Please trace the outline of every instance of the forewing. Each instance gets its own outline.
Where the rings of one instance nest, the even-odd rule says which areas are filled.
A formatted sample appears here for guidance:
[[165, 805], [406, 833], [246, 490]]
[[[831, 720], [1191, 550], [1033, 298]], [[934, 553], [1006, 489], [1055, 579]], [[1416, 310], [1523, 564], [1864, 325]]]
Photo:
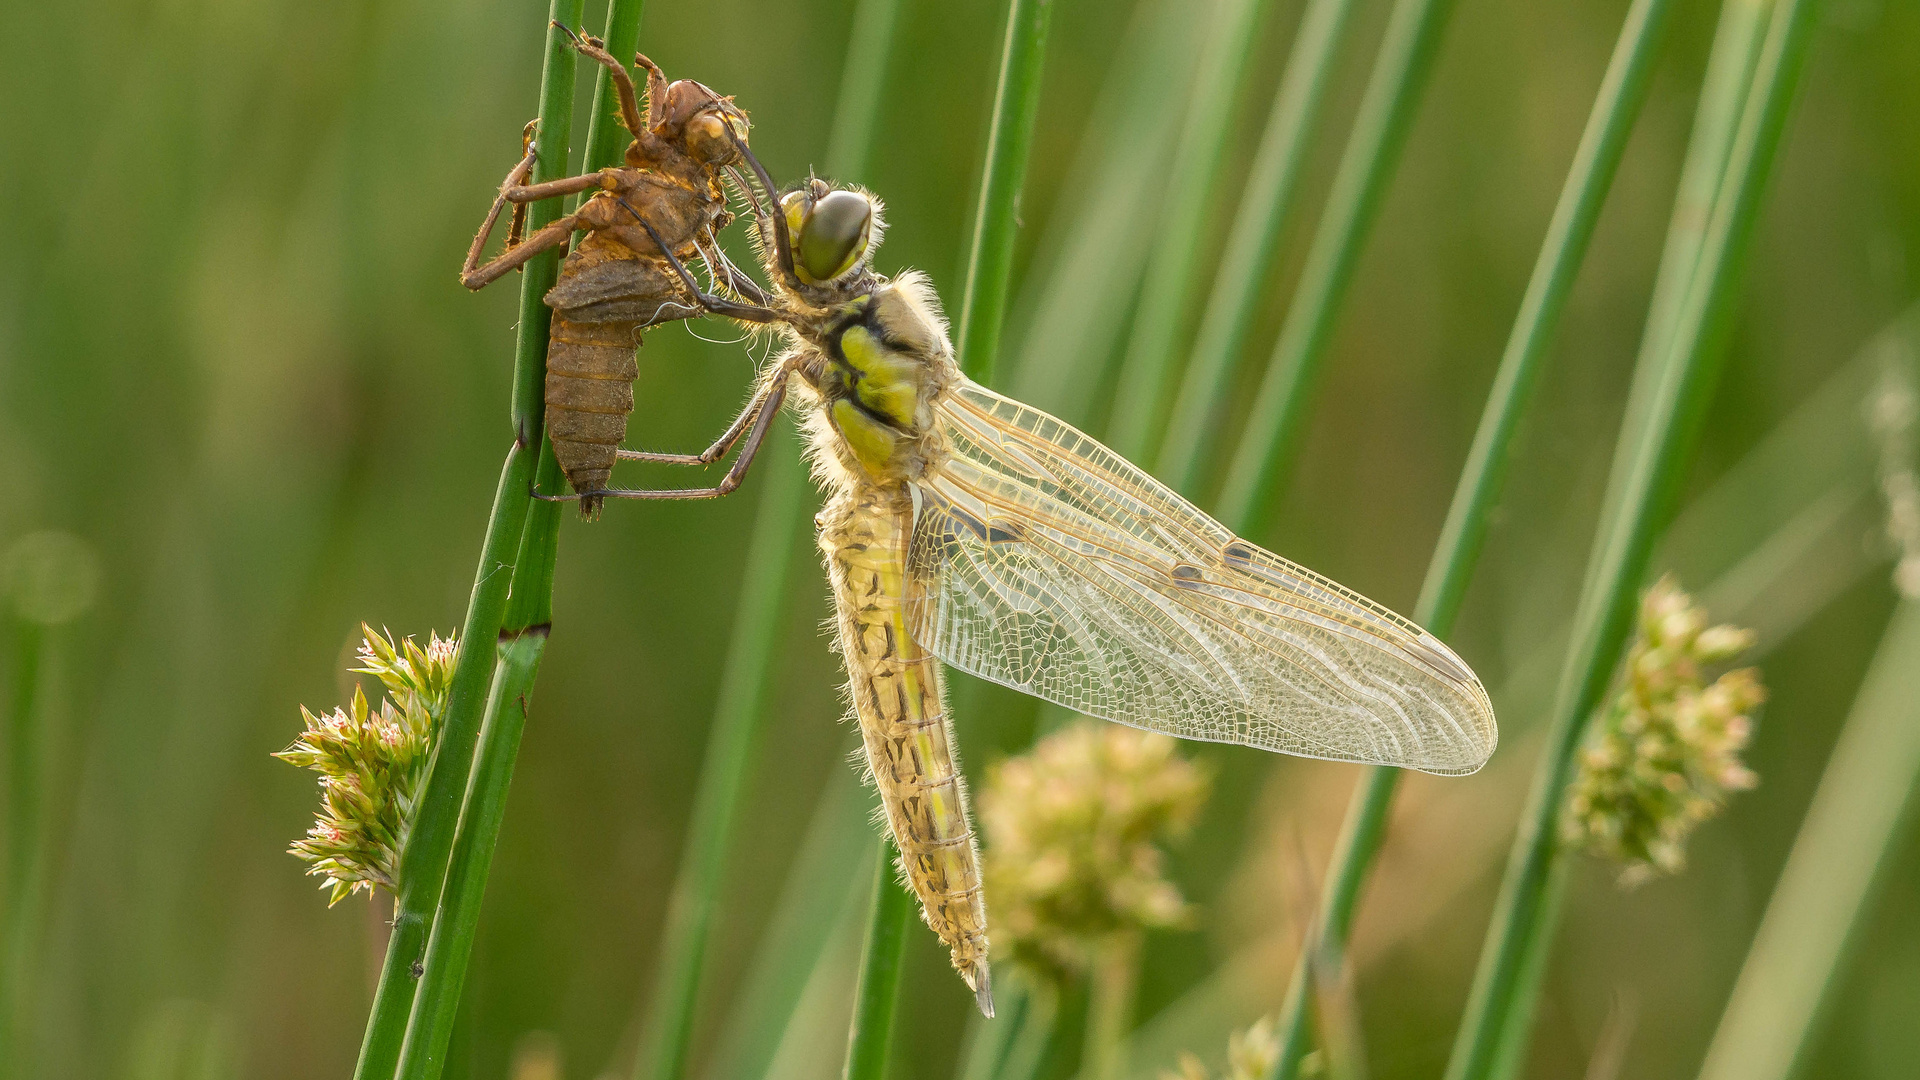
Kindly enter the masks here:
[[942, 398], [935, 411], [949, 454], [916, 488], [917, 512], [910, 552], [909, 617], [920, 643], [959, 669], [1094, 716], [1186, 738], [1237, 743], [1311, 757], [1400, 766], [1441, 774], [1472, 773], [1490, 756], [1497, 737], [1491, 706], [1477, 678], [1450, 650], [1416, 625], [1359, 595], [1238, 538], [1158, 481], [1066, 423], [967, 381]]

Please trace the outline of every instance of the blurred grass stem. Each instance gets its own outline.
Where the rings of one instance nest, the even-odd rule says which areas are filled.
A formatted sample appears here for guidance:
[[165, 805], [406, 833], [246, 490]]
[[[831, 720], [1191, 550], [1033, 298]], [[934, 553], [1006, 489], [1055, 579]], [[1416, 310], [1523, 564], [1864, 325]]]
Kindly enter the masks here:
[[1047, 28], [1054, 0], [1010, 0], [999, 76], [961, 309], [957, 319], [959, 360], [967, 374], [981, 384], [992, 385], [1010, 284], [1014, 248], [1018, 233], [1020, 202], [1040, 100]]
[[[1449, 635], [1482, 550], [1490, 516], [1504, 483], [1510, 445], [1582, 262], [1649, 84], [1670, 0], [1634, 0], [1615, 47], [1545, 237], [1413, 613], [1415, 620], [1443, 639]], [[1358, 786], [1336, 845], [1312, 942], [1297, 964], [1278, 1024], [1280, 1050], [1273, 1077], [1292, 1078], [1307, 1047], [1308, 957], [1329, 947], [1343, 952], [1365, 877], [1378, 853], [1400, 771], [1376, 766], [1368, 770]]]
[[1166, 184], [1166, 198], [1119, 379], [1114, 412], [1107, 429], [1108, 443], [1123, 456], [1139, 461], [1153, 460], [1170, 390], [1169, 378], [1179, 372], [1173, 357], [1183, 341], [1193, 296], [1202, 280], [1200, 262], [1207, 235], [1207, 220], [1222, 179], [1238, 94], [1269, 0], [1224, 0], [1216, 12]]
[[1756, 933], [1702, 1067], [1701, 1080], [1788, 1080], [1817, 1026], [1854, 929], [1865, 913], [1920, 776], [1920, 601], [1907, 599], [1895, 610], [1832, 753]]
[[882, 838], [876, 864], [871, 917], [866, 934], [842, 1080], [882, 1080], [886, 1076], [901, 973], [900, 957], [904, 938], [914, 921], [916, 900], [897, 879], [896, 852], [890, 839]]
[[[711, 927], [754, 748], [768, 710], [773, 661], [781, 640], [781, 621], [789, 586], [793, 549], [805, 526], [806, 477], [790, 435], [761, 459], [759, 482], [764, 486], [747, 555], [747, 567], [683, 854], [668, 908], [665, 946], [635, 1077], [677, 1080], [686, 1073]], [[855, 12], [828, 149], [827, 168], [840, 180], [857, 180], [865, 171], [897, 17], [898, 0], [862, 0]]]
[[[529, 496], [542, 420], [541, 397], [549, 314], [540, 299], [556, 278], [559, 256], [556, 252], [531, 259], [523, 271], [512, 415], [515, 437], [497, 487], [469, 608], [460, 635], [460, 648], [438, 746], [425, 782], [413, 829], [402, 857], [395, 920], [355, 1074], [356, 1080], [384, 1080], [395, 1075], [416, 1003], [415, 966], [425, 964], [429, 935], [437, 916], [485, 713], [494, 683], [496, 652], [532, 501]], [[572, 52], [563, 35], [548, 28], [536, 144], [540, 156], [532, 180], [539, 183], [566, 175], [575, 71]], [[557, 199], [529, 206], [529, 230], [537, 230], [558, 217]], [[553, 0], [549, 17], [578, 26], [582, 0]]]
[[1089, 997], [1084, 1049], [1080, 1074], [1086, 1080], [1122, 1080], [1126, 1072], [1126, 1042], [1131, 1029], [1138, 986], [1142, 942], [1139, 932], [1122, 932], [1103, 943], [1097, 950], [1089, 976]]
[[1257, 528], [1256, 516], [1277, 498], [1277, 479], [1288, 474], [1291, 455], [1342, 304], [1425, 89], [1452, 6], [1452, 0], [1397, 0], [1301, 277], [1266, 372], [1258, 388], [1216, 508], [1220, 519], [1243, 532]]
[[1480, 1080], [1489, 1074], [1507, 1017], [1515, 1009], [1520, 970], [1540, 919], [1556, 847], [1555, 827], [1585, 721], [1603, 696], [1631, 623], [1637, 592], [1725, 355], [1725, 339], [1743, 263], [1767, 177], [1783, 131], [1814, 24], [1814, 0], [1783, 0], [1775, 7], [1693, 274], [1678, 310], [1672, 344], [1657, 357], [1661, 373], [1645, 397], [1640, 418], [1626, 420], [1616, 470], [1623, 468], [1616, 513], [1601, 519], [1574, 624], [1573, 642], [1555, 699], [1546, 748], [1523, 816], [1447, 1075], [1448, 1080]]
[[1230, 372], [1241, 354], [1295, 205], [1310, 138], [1316, 128], [1340, 43], [1354, 5], [1353, 0], [1308, 0], [1234, 219], [1157, 459], [1160, 479], [1189, 495], [1227, 388], [1236, 383]]

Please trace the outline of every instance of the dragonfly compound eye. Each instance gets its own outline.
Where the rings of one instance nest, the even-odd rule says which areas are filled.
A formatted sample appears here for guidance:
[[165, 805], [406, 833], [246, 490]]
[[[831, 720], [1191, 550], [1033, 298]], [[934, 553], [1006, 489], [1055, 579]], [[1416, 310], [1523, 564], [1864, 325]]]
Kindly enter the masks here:
[[[804, 209], [796, 234], [796, 270], [804, 281], [815, 283], [830, 281], [848, 272], [865, 252], [871, 232], [874, 208], [868, 198], [853, 191], [837, 190], [828, 193]], [[786, 207], [791, 222], [796, 206], [790, 203]]]

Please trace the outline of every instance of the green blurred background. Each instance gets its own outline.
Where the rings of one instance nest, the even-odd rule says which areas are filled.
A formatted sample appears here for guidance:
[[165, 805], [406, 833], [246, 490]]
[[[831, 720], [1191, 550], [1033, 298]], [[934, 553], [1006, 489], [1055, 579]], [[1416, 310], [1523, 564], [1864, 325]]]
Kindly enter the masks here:
[[[360, 620], [419, 636], [458, 625], [504, 450], [515, 288], [467, 294], [455, 280], [462, 254], [534, 110], [545, 6], [526, 2], [101, 1], [7, 5], [0, 19], [0, 546], [47, 528], [83, 537], [102, 571], [95, 605], [46, 635], [36, 731], [12, 783], [8, 878], [20, 1039], [4, 1053], [12, 1075], [56, 1077], [345, 1077], [353, 1068], [390, 904], [358, 897], [332, 909], [284, 848], [310, 821], [313, 779], [268, 757], [299, 730], [298, 706], [334, 707]], [[1759, 628], [1770, 701], [1750, 757], [1763, 783], [1697, 836], [1687, 873], [1626, 894], [1605, 867], [1579, 863], [1538, 1021], [1533, 1076], [1580, 1075], [1620, 994], [1637, 1016], [1624, 1076], [1692, 1075], [1895, 596], [1863, 400], [1911, 332], [1884, 333], [1915, 295], [1909, 252], [1920, 249], [1920, 11], [1905, 0], [1830, 0], [1763, 215], [1730, 360], [1690, 477], [1688, 502], [1658, 560], [1725, 618]], [[564, 525], [554, 627], [512, 793], [448, 1075], [530, 1077], [556, 1054], [567, 1078], [630, 1075], [736, 603], [757, 489], [718, 503], [610, 506], [599, 523]], [[1260, 541], [1395, 608], [1410, 609], [1509, 325], [1625, 8], [1624, 0], [1460, 0], [1429, 95], [1350, 296], [1292, 485]], [[1435, 1076], [1445, 1059], [1520, 802], [1580, 580], [1715, 17], [1715, 4], [1685, 0], [1567, 316], [1454, 643], [1491, 687], [1504, 731], [1494, 764], [1469, 780], [1410, 777], [1357, 931], [1355, 959], [1372, 1076]], [[726, 1077], [761, 1042], [781, 1077], [838, 1076], [865, 890], [861, 840], [820, 574], [796, 547], [794, 603], [694, 1035], [695, 1075]], [[1216, 1060], [1228, 1030], [1276, 1007], [1291, 965], [1302, 866], [1322, 868], [1356, 770], [1206, 746], [1217, 793], [1175, 868], [1201, 925], [1149, 942], [1134, 1068], [1149, 1077], [1184, 1048]], [[1095, 425], [1055, 378], [1065, 341], [1104, 359], [1125, 328], [1104, 324], [1074, 244], [1121, 144], [1151, 186], [1160, 141], [1121, 142], [1115, 125], [1159, 115], [1118, 103], [1139, 83], [1180, 110], [1194, 62], [1178, 33], [1129, 62], [1129, 4], [1057, 0], [1000, 386]], [[867, 182], [887, 199], [893, 225], [880, 268], [920, 267], [957, 303], [998, 59], [1002, 5], [904, 2]], [[848, 1], [652, 0], [641, 47], [668, 71], [735, 95], [775, 178], [796, 178], [822, 158], [853, 8]], [[1813, 1051], [1820, 1076], [1911, 1077], [1920, 1055], [1919, 859], [1903, 833]], [[750, 357], [729, 326], [656, 329], [643, 350], [630, 445], [668, 450], [702, 445], [744, 394]], [[949, 1077], [972, 1007], [931, 934], [911, 935], [893, 1076]], [[1297, 221], [1252, 350], [1265, 358], [1388, 8], [1360, 3]], [[790, 1025], [771, 1032], [753, 991], [780, 962], [779, 911], [842, 913]], [[1280, 0], [1262, 34], [1208, 248], [1215, 253], [1299, 13]], [[957, 724], [970, 774], [1032, 739], [1036, 710], [1009, 694], [979, 693]], [[1152, 197], [1130, 208], [1093, 249], [1153, 230]], [[828, 876], [795, 855], [823, 799], [816, 849], [843, 851]], [[8, 627], [9, 685], [22, 685], [24, 622]]]

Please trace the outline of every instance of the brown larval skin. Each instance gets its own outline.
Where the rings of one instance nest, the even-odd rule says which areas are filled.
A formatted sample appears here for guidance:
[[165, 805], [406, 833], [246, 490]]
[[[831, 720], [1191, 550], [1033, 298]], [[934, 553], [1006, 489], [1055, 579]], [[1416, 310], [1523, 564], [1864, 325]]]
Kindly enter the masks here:
[[[636, 354], [644, 328], [704, 313], [667, 263], [647, 226], [685, 263], [719, 252], [712, 237], [732, 219], [721, 172], [739, 159], [724, 125], [744, 137], [746, 118], [741, 110], [700, 83], [684, 80], [669, 83], [645, 55], [635, 59], [648, 73], [647, 115], [640, 121], [631, 81], [594, 38], [576, 40], [579, 50], [614, 70], [623, 101], [623, 117], [636, 137], [625, 153], [625, 166], [538, 185], [522, 185], [533, 160], [530, 153], [509, 178], [471, 253], [461, 280], [470, 288], [480, 288], [539, 252], [565, 243], [576, 230], [587, 233], [561, 265], [557, 284], [543, 298], [553, 313], [545, 382], [546, 429], [561, 467], [586, 516], [596, 514], [601, 499], [589, 493], [607, 489], [634, 403], [632, 383], [638, 373]], [[539, 198], [598, 189], [579, 209], [518, 243], [510, 235], [508, 249], [490, 263], [478, 266], [479, 249], [505, 201], [521, 205]], [[739, 284], [728, 271], [728, 286]]]

